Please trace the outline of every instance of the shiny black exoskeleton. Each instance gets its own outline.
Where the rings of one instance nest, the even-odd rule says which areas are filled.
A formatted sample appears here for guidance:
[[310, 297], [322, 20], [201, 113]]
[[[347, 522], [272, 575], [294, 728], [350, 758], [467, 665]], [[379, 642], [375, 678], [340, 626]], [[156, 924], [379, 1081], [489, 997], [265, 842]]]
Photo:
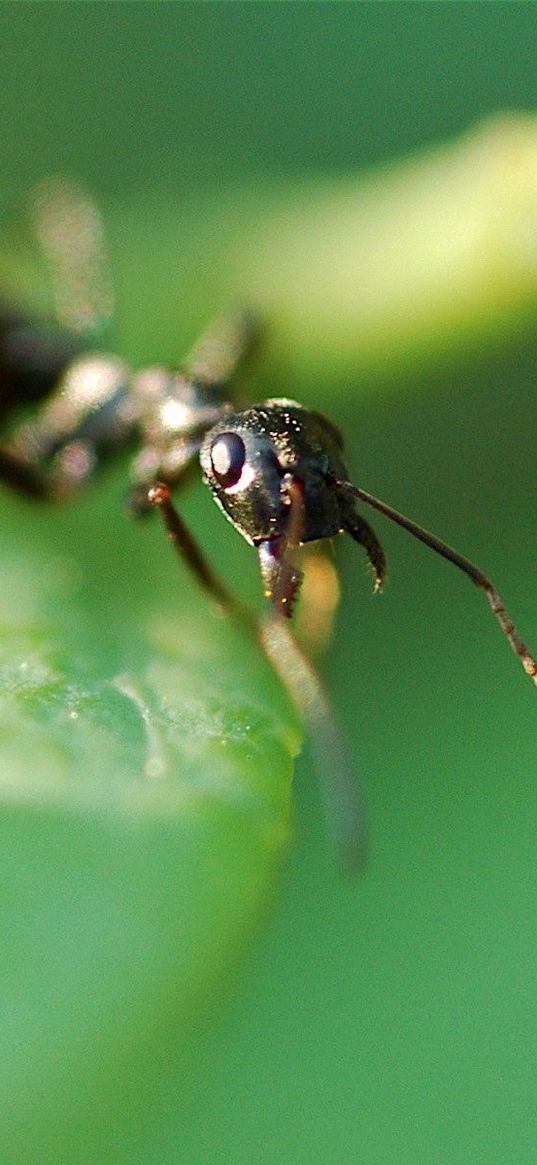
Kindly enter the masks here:
[[345, 528], [347, 513], [353, 509], [346, 498], [340, 498], [327, 482], [328, 474], [346, 481], [348, 474], [343, 459], [343, 442], [340, 434], [321, 414], [307, 410], [294, 401], [276, 398], [226, 417], [206, 434], [201, 448], [200, 459], [204, 478], [227, 516], [253, 546], [285, 535], [289, 516], [286, 481], [290, 475], [302, 482], [303, 518], [302, 542], [334, 536]]
[[353, 500], [333, 486], [334, 481], [346, 481], [349, 476], [343, 456], [343, 439], [335, 426], [320, 413], [306, 409], [296, 402], [283, 398], [273, 398], [259, 405], [228, 415], [206, 434], [201, 447], [200, 458], [204, 479], [210, 487], [217, 502], [234, 526], [258, 551], [266, 597], [276, 599], [283, 614], [291, 615], [294, 596], [300, 584], [300, 575], [296, 570], [286, 587], [280, 584], [282, 552], [289, 542], [302, 544], [329, 538], [345, 531], [365, 547], [375, 571], [377, 588], [381, 587], [385, 573], [385, 561], [381, 547], [369, 526], [356, 512]]
[[204, 587], [255, 636], [305, 718], [318, 745], [323, 775], [332, 777], [332, 813], [344, 860], [354, 861], [363, 854], [363, 827], [358, 803], [353, 803], [344, 752], [324, 693], [315, 672], [279, 619], [260, 621], [245, 610], [214, 571], [175, 507], [172, 495], [184, 482], [189, 469], [200, 461], [203, 478], [225, 515], [258, 553], [264, 589], [275, 611], [290, 617], [303, 576], [294, 561], [296, 547], [346, 533], [363, 546], [374, 571], [376, 591], [381, 588], [387, 571], [383, 551], [369, 524], [354, 510], [357, 499], [382, 513], [463, 571], [484, 592], [506, 636], [530, 677], [537, 683], [537, 662], [520, 637], [496, 589], [481, 570], [434, 535], [349, 481], [341, 435], [327, 417], [279, 396], [253, 406], [237, 408], [236, 382], [259, 339], [259, 322], [246, 312], [225, 317], [204, 335], [178, 371], [160, 367], [134, 371], [118, 356], [92, 349], [100, 318], [108, 314], [110, 296], [104, 268], [100, 220], [91, 202], [75, 188], [60, 183], [38, 201], [37, 233], [57, 285], [61, 327], [55, 331], [35, 325], [8, 305], [0, 306], [0, 412], [6, 422], [15, 405], [35, 403], [34, 416], [17, 425], [0, 446], [0, 480], [32, 497], [59, 501], [75, 498], [109, 456], [128, 444], [133, 450], [130, 498], [132, 511], [142, 514], [158, 506], [173, 542]]
[[22, 388], [28, 375], [24, 355], [39, 350], [41, 387], [63, 363], [58, 381], [40, 404], [33, 419], [19, 426], [0, 448], [0, 478], [23, 493], [58, 501], [75, 497], [110, 454], [128, 443], [133, 446], [131, 502], [134, 512], [145, 513], [154, 505], [160, 508], [171, 536], [202, 583], [225, 605], [232, 607], [227, 591], [220, 585], [176, 511], [170, 495], [182, 484], [190, 467], [200, 459], [203, 476], [215, 499], [237, 530], [257, 549], [265, 594], [281, 613], [290, 617], [302, 577], [292, 560], [295, 547], [345, 532], [364, 547], [375, 574], [375, 590], [381, 589], [387, 570], [383, 551], [369, 524], [354, 510], [356, 498], [377, 509], [465, 572], [486, 594], [504, 632], [529, 674], [537, 678], [537, 664], [516, 630], [496, 589], [478, 568], [439, 539], [348, 480], [341, 435], [329, 419], [286, 398], [274, 398], [238, 411], [233, 401], [235, 379], [259, 341], [259, 322], [246, 312], [220, 319], [200, 340], [178, 371], [157, 367], [134, 372], [117, 355], [86, 351], [68, 359], [70, 341], [63, 330], [33, 344], [31, 328], [24, 327], [15, 372], [1, 354], [13, 351], [13, 337], [21, 334], [19, 319], [0, 328], [0, 380]]
[[206, 586], [207, 577], [176, 515], [172, 519], [171, 491], [178, 489], [191, 466], [200, 458], [204, 478], [219, 505], [242, 535], [257, 548], [265, 594], [282, 613], [290, 617], [302, 575], [291, 563], [293, 547], [346, 532], [366, 548], [380, 588], [385, 574], [384, 556], [377, 539], [365, 521], [356, 514], [354, 500], [333, 486], [333, 482], [348, 479], [341, 436], [333, 424], [321, 415], [287, 399], [275, 399], [236, 412], [233, 400], [235, 379], [259, 341], [260, 323], [247, 312], [220, 319], [200, 340], [179, 370], [156, 367], [133, 372], [120, 357], [100, 351], [74, 351], [77, 340], [66, 330], [33, 329], [15, 313], [5, 312], [0, 322], [0, 384], [24, 401], [30, 396], [31, 370], [35, 373], [34, 395], [41, 401], [33, 417], [16, 428], [0, 447], [0, 478], [19, 491], [40, 498], [59, 501], [73, 499], [111, 455], [125, 445], [133, 446], [131, 510], [140, 515], [159, 505], [175, 541]]
[[141, 514], [158, 505], [174, 541], [204, 585], [230, 608], [232, 599], [213, 573], [173, 505], [172, 496], [199, 457], [204, 479], [230, 522], [258, 551], [265, 592], [280, 612], [290, 616], [302, 576], [292, 561], [295, 547], [346, 532], [364, 547], [374, 571], [376, 591], [381, 588], [387, 571], [383, 551], [368, 523], [354, 511], [356, 498], [377, 509], [464, 571], [485, 593], [509, 640], [531, 677], [537, 678], [537, 663], [521, 640], [499, 596], [484, 573], [443, 542], [348, 480], [341, 435], [329, 419], [290, 400], [278, 397], [238, 410], [234, 402], [236, 378], [259, 342], [259, 322], [246, 312], [223, 318], [203, 336], [177, 372], [159, 366], [135, 372], [118, 356], [88, 349], [112, 306], [100, 217], [86, 193], [62, 180], [44, 185], [34, 200], [34, 229], [52, 275], [61, 326], [55, 330], [36, 326], [8, 304], [0, 305], [0, 409], [7, 415], [15, 402], [39, 401], [33, 418], [16, 427], [0, 447], [0, 479], [22, 492], [45, 500], [73, 499], [110, 455], [127, 444], [133, 447], [131, 506]]

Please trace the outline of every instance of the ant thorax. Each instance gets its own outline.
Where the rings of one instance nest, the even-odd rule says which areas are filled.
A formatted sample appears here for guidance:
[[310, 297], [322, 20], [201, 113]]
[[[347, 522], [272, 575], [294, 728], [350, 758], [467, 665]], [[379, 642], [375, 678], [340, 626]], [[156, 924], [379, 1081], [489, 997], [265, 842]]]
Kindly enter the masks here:
[[198, 454], [204, 434], [222, 418], [231, 407], [226, 401], [220, 388], [192, 378], [186, 372], [156, 367], [142, 370], [131, 379], [131, 398], [136, 415], [136, 422], [140, 437], [141, 448], [133, 463], [133, 478], [138, 483], [151, 482], [161, 478], [169, 484], [174, 484]]

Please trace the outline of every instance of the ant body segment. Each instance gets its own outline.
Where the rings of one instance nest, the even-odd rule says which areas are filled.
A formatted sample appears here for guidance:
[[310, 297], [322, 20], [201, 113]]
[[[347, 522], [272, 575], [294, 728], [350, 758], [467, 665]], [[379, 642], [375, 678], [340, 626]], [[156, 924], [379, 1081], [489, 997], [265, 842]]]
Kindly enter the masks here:
[[[462, 570], [485, 593], [503, 631], [530, 677], [537, 683], [537, 662], [518, 634], [494, 585], [474, 564], [409, 519], [349, 481], [341, 435], [331, 421], [291, 400], [275, 397], [255, 406], [236, 408], [232, 382], [257, 344], [260, 326], [246, 312], [220, 320], [200, 340], [178, 372], [154, 367], [133, 373], [119, 357], [99, 351], [82, 351], [72, 323], [73, 313], [83, 321], [78, 333], [91, 337], [101, 316], [106, 284], [100, 222], [93, 206], [79, 190], [63, 184], [49, 189], [36, 218], [40, 243], [68, 307], [59, 309], [61, 325], [53, 332], [41, 329], [9, 308], [0, 309], [0, 391], [6, 412], [17, 402], [38, 401], [33, 419], [20, 424], [0, 448], [0, 480], [22, 493], [43, 500], [70, 500], [77, 495], [108, 456], [129, 443], [135, 446], [130, 506], [137, 515], [159, 508], [170, 536], [204, 588], [250, 632], [263, 649], [308, 724], [324, 767], [330, 767], [330, 809], [344, 864], [355, 864], [363, 858], [364, 840], [362, 813], [332, 712], [314, 667], [298, 647], [288, 625], [303, 577], [294, 560], [297, 547], [345, 533], [362, 546], [373, 569], [375, 592], [382, 588], [387, 573], [384, 552], [373, 530], [354, 508], [357, 500], [379, 511]], [[171, 498], [196, 460], [217, 504], [241, 535], [257, 550], [263, 587], [273, 615], [258, 619], [236, 598], [210, 566]], [[90, 279], [80, 273], [90, 254]]]

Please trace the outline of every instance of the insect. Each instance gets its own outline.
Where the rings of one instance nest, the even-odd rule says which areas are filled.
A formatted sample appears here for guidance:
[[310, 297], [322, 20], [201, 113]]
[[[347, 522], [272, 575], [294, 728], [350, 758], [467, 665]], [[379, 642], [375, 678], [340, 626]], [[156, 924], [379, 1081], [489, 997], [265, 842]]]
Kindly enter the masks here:
[[[288, 628], [303, 580], [295, 555], [300, 546], [346, 534], [363, 548], [373, 570], [375, 591], [381, 590], [386, 576], [385, 552], [371, 526], [356, 509], [357, 500], [380, 512], [463, 571], [486, 595], [504, 633], [528, 673], [537, 684], [537, 662], [520, 637], [497, 590], [481, 570], [434, 535], [349, 481], [342, 438], [332, 421], [290, 399], [278, 397], [240, 408], [234, 400], [234, 378], [257, 344], [260, 325], [246, 312], [223, 318], [203, 336], [178, 371], [156, 366], [133, 373], [119, 357], [102, 351], [77, 351], [76, 332], [91, 336], [109, 303], [100, 221], [92, 204], [78, 189], [62, 184], [48, 188], [37, 211], [37, 233], [66, 306], [58, 308], [63, 327], [46, 333], [7, 308], [0, 312], [0, 387], [3, 401], [38, 399], [33, 419], [17, 426], [0, 447], [0, 479], [18, 491], [42, 500], [74, 499], [108, 457], [126, 444], [133, 444], [131, 508], [139, 516], [157, 508], [178, 551], [204, 587], [260, 644], [307, 722], [323, 764], [330, 768], [329, 808], [344, 865], [355, 864], [364, 855], [363, 811], [328, 700], [315, 670]], [[237, 530], [257, 551], [263, 588], [271, 613], [265, 619], [253, 615], [218, 576], [180, 515], [172, 496], [184, 485], [195, 462], [218, 505]]]

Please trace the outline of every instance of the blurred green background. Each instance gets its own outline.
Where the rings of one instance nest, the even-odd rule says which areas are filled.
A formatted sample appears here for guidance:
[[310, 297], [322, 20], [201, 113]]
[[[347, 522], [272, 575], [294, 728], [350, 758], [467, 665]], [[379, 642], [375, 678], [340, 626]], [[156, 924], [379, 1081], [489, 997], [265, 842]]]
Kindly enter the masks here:
[[[365, 788], [372, 834], [371, 864], [361, 881], [343, 882], [331, 866], [308, 749], [296, 765], [296, 841], [281, 857], [293, 719], [262, 665], [244, 658], [244, 646], [176, 571], [158, 528], [134, 530], [121, 513], [125, 466], [76, 509], [42, 516], [10, 497], [1, 498], [4, 556], [2, 673], [4, 810], [2, 828], [3, 1160], [261, 1165], [475, 1165], [535, 1162], [537, 1134], [537, 781], [535, 692], [510, 654], [478, 594], [448, 566], [378, 519], [391, 570], [387, 594], [374, 601], [357, 548], [340, 546], [343, 597], [337, 630], [323, 669]], [[382, 162], [387, 183], [398, 159], [464, 133], [482, 118], [508, 110], [537, 111], [535, 6], [531, 4], [32, 4], [0, 6], [0, 111], [6, 267], [13, 219], [33, 183], [60, 170], [88, 184], [103, 206], [118, 297], [117, 347], [130, 361], [177, 360], [226, 290], [251, 277], [250, 241], [265, 232], [268, 251], [291, 205], [296, 239], [316, 202], [328, 205], [340, 182]], [[276, 356], [260, 367], [254, 392], [287, 392], [329, 412], [345, 432], [352, 471], [361, 484], [432, 528], [489, 570], [531, 643], [537, 643], [535, 434], [537, 430], [537, 293], [533, 274], [490, 301], [485, 281], [466, 308], [457, 283], [435, 328], [420, 307], [401, 371], [388, 313], [379, 308], [379, 355], [371, 362], [346, 328], [345, 354], [295, 321]], [[253, 757], [262, 776], [265, 819], [256, 802], [246, 824], [230, 798], [223, 855], [218, 853], [220, 818], [200, 850], [194, 825], [181, 835], [181, 861], [176, 863], [175, 808], [136, 838], [108, 821], [108, 770], [128, 775], [143, 750], [123, 704], [102, 704], [101, 675], [139, 666], [163, 695], [187, 703], [197, 683], [207, 710], [235, 728], [230, 750], [244, 765], [242, 701], [258, 704]], [[254, 597], [259, 589], [254, 558], [195, 487], [184, 508], [223, 569]], [[32, 647], [37, 690], [47, 655], [47, 701], [24, 708], [39, 729], [20, 724], [27, 751], [6, 735], [14, 683], [8, 660]], [[73, 744], [58, 710], [81, 690], [95, 693], [87, 735]], [[54, 763], [66, 789], [90, 755], [99, 778], [65, 814]], [[537, 214], [530, 201], [522, 235], [532, 273]], [[137, 646], [149, 603], [161, 629]], [[150, 650], [157, 640], [168, 661], [155, 682]], [[413, 167], [401, 177], [401, 204], [412, 201]], [[172, 755], [187, 731], [179, 719], [167, 744]], [[196, 729], [190, 725], [188, 764], [196, 771]], [[280, 291], [272, 269], [270, 298], [277, 316]], [[407, 319], [422, 293], [409, 282]], [[494, 262], [502, 272], [509, 261], [492, 240]], [[50, 571], [67, 554], [70, 577]], [[232, 787], [220, 738], [218, 762]], [[386, 296], [400, 273], [385, 271]], [[292, 329], [302, 354], [293, 358]], [[55, 689], [58, 670], [70, 681]]]

